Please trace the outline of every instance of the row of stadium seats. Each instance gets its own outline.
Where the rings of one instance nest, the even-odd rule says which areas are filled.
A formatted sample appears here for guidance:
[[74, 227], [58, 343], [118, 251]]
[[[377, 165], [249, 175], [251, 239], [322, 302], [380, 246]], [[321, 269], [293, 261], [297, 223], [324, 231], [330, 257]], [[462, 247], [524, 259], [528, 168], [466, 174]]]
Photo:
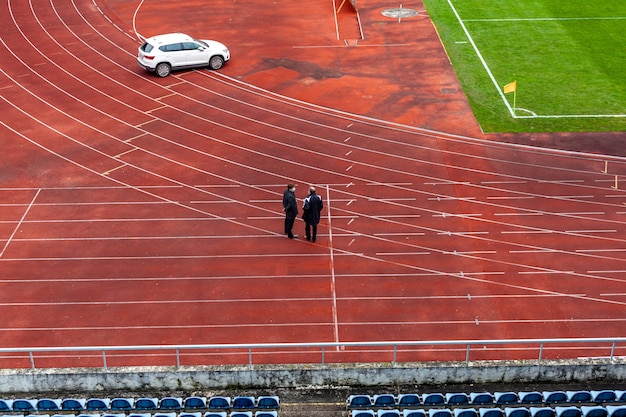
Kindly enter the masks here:
[[96, 411], [104, 411], [121, 412], [136, 411], [140, 412], [149, 411], [214, 410], [227, 410], [231, 409], [242, 410], [267, 409], [280, 409], [280, 401], [278, 396], [237, 396], [233, 398], [225, 396], [202, 397], [198, 396], [191, 396], [184, 399], [179, 397], [147, 398], [101, 398], [79, 399], [75, 398], [61, 399], [0, 399], [0, 412], [4, 413], [17, 412], [52, 412], [65, 411], [69, 412]]
[[191, 413], [157, 413], [153, 414], [147, 413], [132, 413], [127, 415], [123, 413], [111, 414], [81, 414], [77, 415], [73, 414], [58, 414], [50, 416], [47, 414], [42, 414], [28, 415], [20, 414], [0, 415], [0, 417], [278, 417], [278, 412], [274, 410], [260, 410], [255, 412], [251, 411], [232, 411], [229, 413], [226, 411], [212, 411], [203, 413], [199, 412]]
[[397, 396], [390, 394], [382, 394], [372, 396], [363, 394], [351, 395], [347, 401], [348, 408], [393, 407], [414, 407], [418, 406], [435, 407], [491, 406], [524, 405], [553, 405], [626, 403], [626, 391], [614, 390], [603, 390], [599, 391], [559, 391], [497, 392], [447, 393], [401, 394]]
[[396, 409], [362, 410], [353, 410], [350, 417], [466, 417], [626, 417], [626, 405], [596, 405], [575, 407], [577, 406], [533, 407], [528, 408], [522, 407], [505, 407], [504, 410], [499, 408], [480, 408], [477, 410], [473, 408], [438, 409], [434, 408], [428, 409], [408, 409], [400, 410]]

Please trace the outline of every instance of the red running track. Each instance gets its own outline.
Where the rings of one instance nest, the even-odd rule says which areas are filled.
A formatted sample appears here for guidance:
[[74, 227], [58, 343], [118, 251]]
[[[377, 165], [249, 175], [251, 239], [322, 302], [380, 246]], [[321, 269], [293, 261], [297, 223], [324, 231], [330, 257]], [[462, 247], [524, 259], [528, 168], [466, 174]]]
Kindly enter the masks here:
[[[390, 61], [408, 63], [405, 48], [418, 48], [405, 32], [376, 23], [379, 5], [365, 4], [362, 17], [367, 28], [377, 27], [376, 45], [346, 46], [322, 11], [286, 5], [273, 9], [253, 0], [242, 3], [215, 2], [215, 10], [207, 11], [233, 51], [233, 60], [219, 72], [187, 71], [160, 80], [141, 71], [134, 62], [138, 43], [132, 25], [141, 33], [158, 24], [161, 32], [175, 30], [181, 20], [199, 34], [208, 18], [192, 6], [193, 14], [180, 16], [165, 3], [150, 6], [110, 0], [1, 0], [0, 134], [3, 152], [0, 179], [0, 344], [4, 347], [194, 344], [597, 337], [622, 337], [626, 308], [625, 194], [618, 181], [626, 172], [624, 158], [544, 149], [489, 141], [482, 138], [460, 91], [431, 104], [399, 99], [395, 78], [379, 65], [367, 66], [375, 52]], [[281, 194], [288, 181], [298, 184], [297, 197], [304, 198], [308, 184], [315, 184], [326, 203], [317, 244], [282, 236]], [[427, 17], [413, 21], [429, 50], [428, 65], [438, 68], [415, 95], [423, 97], [457, 83]], [[463, 360], [464, 348], [400, 352], [398, 360]], [[247, 352], [199, 352], [188, 362], [227, 363], [247, 361]], [[71, 358], [66, 355], [43, 358], [43, 366], [95, 366], [102, 361], [98, 354]], [[390, 360], [371, 351], [328, 351], [327, 361]], [[315, 361], [305, 352], [265, 352], [267, 362]], [[486, 350], [484, 357], [520, 358], [534, 355], [514, 347]], [[599, 350], [570, 348], [553, 353], [555, 357], [591, 356]], [[28, 366], [28, 360], [4, 354], [2, 367]], [[371, 77], [355, 78], [345, 67], [372, 72]], [[297, 25], [317, 25], [313, 31], [292, 33]], [[269, 15], [288, 23], [267, 28]], [[122, 355], [108, 365], [137, 363]], [[412, 126], [450, 127], [447, 133]], [[165, 360], [154, 354], [153, 364]]]

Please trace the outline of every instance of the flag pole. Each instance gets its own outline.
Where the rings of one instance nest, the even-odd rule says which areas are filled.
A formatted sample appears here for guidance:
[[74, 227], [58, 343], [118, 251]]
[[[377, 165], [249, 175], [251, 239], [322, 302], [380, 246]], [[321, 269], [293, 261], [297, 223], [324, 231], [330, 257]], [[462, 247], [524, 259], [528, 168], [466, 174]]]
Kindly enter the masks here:
[[517, 83], [515, 79], [514, 81], [507, 84], [503, 87], [503, 93], [506, 94], [513, 92], [514, 94], [512, 112], [514, 117], [515, 115], [516, 103], [516, 99]]
[[516, 88], [514, 91], [513, 108], [513, 113], [515, 116], [516, 106]]

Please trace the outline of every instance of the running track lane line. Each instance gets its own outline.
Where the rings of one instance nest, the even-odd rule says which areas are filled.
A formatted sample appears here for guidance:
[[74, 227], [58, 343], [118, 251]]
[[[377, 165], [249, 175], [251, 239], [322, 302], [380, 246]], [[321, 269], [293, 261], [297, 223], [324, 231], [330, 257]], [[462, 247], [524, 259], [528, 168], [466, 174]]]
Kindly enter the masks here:
[[11, 235], [7, 240], [4, 247], [0, 253], [0, 258], [2, 258], [6, 250], [12, 241], [12, 240], [19, 229], [30, 210], [34, 204], [38, 196], [42, 189], [38, 189], [30, 203], [24, 212], [21, 218], [17, 224]]
[[[329, 243], [328, 243], [330, 259], [331, 279], [332, 307], [332, 316], [334, 328], [334, 339], [337, 344], [339, 342], [338, 329], [337, 297], [336, 292], [336, 279], [335, 274], [334, 253], [333, 240], [330, 209], [331, 207], [330, 192], [329, 185], [326, 185], [326, 190], [328, 231], [328, 237]], [[337, 346], [337, 351], [339, 351], [341, 347]]]

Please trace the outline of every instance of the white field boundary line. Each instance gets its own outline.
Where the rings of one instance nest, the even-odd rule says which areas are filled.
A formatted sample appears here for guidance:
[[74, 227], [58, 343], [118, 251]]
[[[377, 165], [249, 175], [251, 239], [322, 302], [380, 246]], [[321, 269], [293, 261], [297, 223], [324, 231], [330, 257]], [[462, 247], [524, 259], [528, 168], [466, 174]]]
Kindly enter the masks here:
[[625, 20], [626, 17], [594, 18], [522, 18], [482, 19], [471, 19], [463, 20], [453, 5], [452, 0], [448, 0], [448, 3], [459, 23], [469, 42], [472, 46], [484, 68], [487, 74], [494, 84], [495, 88], [509, 112], [514, 119], [552, 119], [575, 118], [622, 118], [626, 117], [626, 113], [620, 114], [575, 114], [569, 115], [565, 114], [557, 115], [538, 115], [534, 113], [531, 115], [516, 115], [514, 110], [506, 98], [500, 85], [496, 80], [487, 63], [483, 57], [465, 25], [464, 22], [486, 22], [491, 21], [495, 22], [512, 21], [565, 21], [570, 20], [574, 21], [593, 20]]
[[608, 20], [626, 20], [626, 16], [618, 16], [616, 17], [583, 17], [561, 18], [549, 17], [551, 18], [504, 18], [472, 19], [465, 19], [464, 22], [505, 22], [509, 21], [513, 22], [518, 21], [575, 21]]

